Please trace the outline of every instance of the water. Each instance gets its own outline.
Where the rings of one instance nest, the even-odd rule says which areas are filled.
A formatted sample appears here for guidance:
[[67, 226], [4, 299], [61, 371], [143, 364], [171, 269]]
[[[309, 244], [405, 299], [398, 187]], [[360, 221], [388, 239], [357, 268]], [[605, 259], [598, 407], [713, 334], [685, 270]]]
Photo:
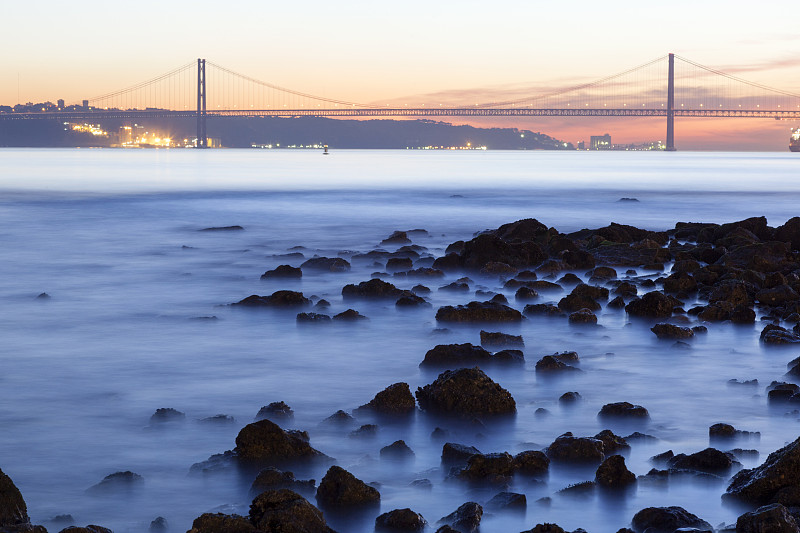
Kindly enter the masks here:
[[[0, 241], [4, 255], [0, 267], [0, 428], [0, 466], [22, 490], [33, 522], [58, 531], [51, 518], [69, 512], [78, 524], [99, 523], [119, 533], [145, 531], [156, 516], [166, 517], [173, 532], [188, 530], [194, 517], [211, 510], [247, 514], [249, 479], [230, 471], [206, 476], [188, 475], [190, 465], [233, 447], [235, 435], [268, 402], [286, 400], [296, 414], [289, 426], [310, 431], [312, 445], [361, 478], [381, 483], [381, 512], [409, 506], [433, 523], [466, 501], [484, 502], [500, 489], [474, 489], [446, 480], [439, 464], [442, 442], [429, 437], [437, 423], [420, 413], [407, 425], [383, 426], [375, 439], [347, 438], [348, 431], [322, 427], [318, 423], [338, 409], [355, 409], [391, 383], [406, 381], [413, 390], [434, 380], [437, 373], [417, 368], [426, 351], [439, 343], [479, 342], [479, 327], [450, 327], [450, 334], [432, 335], [439, 305], [465, 303], [475, 297], [435, 291], [458, 276], [430, 283], [432, 308], [400, 312], [390, 303], [341, 301], [342, 286], [367, 280], [378, 267], [357, 262], [347, 274], [304, 274], [302, 281], [260, 281], [260, 274], [280, 264], [302, 262], [275, 257], [298, 245], [305, 257], [371, 250], [394, 230], [426, 228], [431, 234], [413, 239], [439, 257], [449, 243], [520, 218], [533, 217], [564, 232], [616, 222], [657, 230], [671, 228], [678, 221], [726, 222], [764, 214], [774, 227], [798, 213], [797, 157], [790, 154], [469, 152], [364, 152], [214, 151], [0, 150]], [[714, 325], [685, 352], [657, 340], [644, 321], [628, 321], [623, 311], [602, 310], [598, 329], [575, 329], [562, 319], [534, 318], [516, 326], [490, 328], [524, 336], [526, 367], [486, 371], [515, 396], [519, 410], [514, 422], [477, 432], [450, 423], [451, 439], [490, 452], [543, 448], [565, 431], [590, 437], [608, 426], [624, 436], [636, 429], [659, 437], [658, 443], [634, 444], [626, 464], [636, 475], [651, 469], [648, 458], [667, 449], [690, 453], [708, 447], [708, 426], [719, 421], [761, 433], [761, 439], [736, 444], [761, 451], [761, 458], [742, 461], [749, 468], [798, 435], [798, 419], [767, 408], [764, 386], [783, 375], [794, 351], [764, 349], [757, 340], [761, 326]], [[641, 484], [623, 499], [597, 495], [579, 501], [553, 493], [570, 484], [594, 478], [594, 470], [553, 465], [545, 485], [517, 479], [510, 489], [528, 495], [527, 515], [485, 515], [483, 533], [520, 531], [546, 521], [594, 532], [617, 531], [643, 506], [681, 505], [715, 525], [734, 522], [742, 510], [722, 505], [719, 497], [727, 485], [672, 482], [666, 487]], [[269, 294], [278, 289], [293, 289], [331, 301], [331, 315], [352, 306], [371, 319], [367, 323], [297, 326], [294, 311], [251, 311], [224, 306], [252, 294]], [[595, 418], [600, 406], [611, 401], [628, 401], [648, 407], [652, 421], [640, 427], [610, 426]], [[541, 356], [563, 350], [577, 350], [584, 373], [554, 380], [537, 377], [532, 366]], [[84, 491], [111, 473], [127, 469], [145, 477], [140, 491], [93, 496]], [[414, 463], [399, 465], [380, 460], [379, 449], [402, 437], [417, 454]], [[162, 406], [186, 412], [185, 423], [150, 426], [149, 415]], [[372, 531], [375, 512], [359, 521], [330, 517], [331, 525], [341, 532]], [[497, 279], [470, 274], [473, 287], [504, 292]], [[568, 409], [556, 401], [565, 391], [579, 391], [584, 400]], [[234, 424], [208, 424], [198, 420], [221, 413], [235, 417]], [[238, 225], [246, 228], [238, 232], [199, 232], [203, 227]], [[430, 478], [431, 492], [408, 487], [412, 479]], [[759, 387], [729, 386], [730, 378], [759, 380]], [[301, 474], [319, 480], [326, 469], [321, 465]], [[540, 406], [553, 412], [548, 418], [533, 415]], [[534, 502], [545, 495], [553, 498], [549, 507]], [[408, 289], [418, 281], [398, 280], [397, 286]], [[539, 301], [557, 301], [562, 294], [547, 294]], [[640, 202], [616, 202], [621, 197], [636, 197]]]

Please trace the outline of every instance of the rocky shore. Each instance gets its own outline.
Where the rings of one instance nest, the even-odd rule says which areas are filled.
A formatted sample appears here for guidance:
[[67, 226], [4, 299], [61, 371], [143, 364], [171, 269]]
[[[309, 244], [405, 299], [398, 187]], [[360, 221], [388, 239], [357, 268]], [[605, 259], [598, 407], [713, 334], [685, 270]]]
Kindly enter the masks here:
[[[562, 319], [577, 333], [598, 327], [598, 314], [614, 309], [627, 320], [646, 322], [654, 337], [680, 350], [724, 323], [759, 325], [761, 344], [773, 348], [800, 346], [800, 216], [772, 228], [762, 216], [726, 224], [679, 223], [669, 231], [654, 231], [618, 224], [564, 234], [533, 219], [519, 220], [451, 244], [437, 258], [415, 240], [426, 230], [396, 231], [369, 251], [343, 252], [337, 257], [301, 257], [252, 276], [273, 282], [348, 272], [353, 264], [373, 264], [377, 270], [369, 280], [341, 286], [341, 297], [349, 309], [331, 315], [329, 301], [288, 289], [244, 296], [236, 302], [221, 302], [247, 313], [264, 309], [294, 315], [299, 326], [314, 328], [372, 320], [358, 311], [360, 301], [383, 301], [403, 310], [418, 307], [435, 319], [438, 329], [469, 327], [480, 333], [480, 345], [432, 343], [427, 353], [414, 354], [421, 368], [435, 371], [436, 378], [414, 390], [405, 382], [380, 384], [373, 398], [363, 405], [338, 405], [335, 398], [326, 399], [337, 412], [319, 423], [339, 430], [342, 439], [362, 438], [384, 425], [413, 424], [421, 418], [450, 428], [483, 427], [497, 420], [514, 420], [519, 406], [510, 392], [486, 373], [490, 369], [530, 369], [540, 376], [573, 376], [583, 373], [579, 353], [568, 351], [524, 357], [530, 340], [502, 329], [526, 321]], [[712, 480], [724, 483], [721, 499], [746, 509], [733, 524], [713, 524], [679, 506], [648, 507], [619, 516], [618, 533], [733, 531], [740, 533], [800, 533], [800, 439], [796, 435], [755, 468], [741, 468], [748, 451], [733, 445], [758, 433], [739, 429], [728, 421], [709, 421], [709, 447], [689, 454], [666, 449], [652, 458], [652, 470], [632, 473], [625, 461], [631, 449], [656, 437], [636, 431], [624, 436], [607, 429], [593, 435], [555, 434], [548, 445], [513, 454], [506, 450], [484, 451], [449, 439], [448, 429], [438, 428], [431, 437], [443, 439], [441, 465], [416, 483], [419, 490], [441, 482], [463, 489], [464, 505], [425, 517], [411, 508], [381, 509], [381, 485], [355, 476], [314, 443], [314, 427], [292, 428], [292, 407], [281, 401], [262, 407], [256, 421], [242, 426], [231, 448], [190, 467], [193, 473], [235, 468], [247, 480], [252, 498], [248, 515], [198, 512], [189, 533], [333, 533], [326, 517], [336, 516], [339, 525], [352, 516], [373, 521], [375, 531], [477, 532], [485, 514], [517, 513], [548, 504], [549, 496], [529, 503], [525, 494], [508, 490], [514, 480], [546, 485], [551, 465], [576, 466], [594, 472], [582, 482], [557, 491], [576, 495], [597, 493], [622, 500], [639, 486], [653, 483], [671, 485]], [[31, 524], [24, 498], [11, 479], [0, 471], [0, 533], [47, 532], [44, 526]], [[787, 374], [777, 375], [765, 391], [770, 405], [790, 410], [800, 405], [800, 358], [783, 350], [775, 357], [786, 357]], [[623, 421], [634, 424], [654, 417], [647, 408], [611, 394], [596, 416], [602, 424]], [[377, 450], [379, 460], [401, 465], [415, 454], [403, 438]], [[112, 486], [134, 487], [142, 477], [130, 471], [113, 473], [88, 490], [102, 492]], [[434, 307], [430, 294], [436, 290], [461, 298], [461, 304]], [[181, 418], [184, 413], [165, 407], [153, 413], [153, 425]], [[559, 525], [533, 520], [526, 533], [565, 532]], [[105, 533], [109, 530], [97, 525], [70, 526], [60, 533]], [[496, 492], [490, 499], [475, 501], [470, 497], [475, 486]], [[556, 400], [563, 405], [581, 401], [580, 392], [570, 391]], [[319, 481], [295, 477], [313, 467], [325, 473]], [[168, 531], [166, 522], [155, 517], [149, 531]], [[576, 532], [597, 533], [590, 523]], [[479, 289], [472, 276], [484, 280]], [[557, 301], [547, 294], [563, 294]]]

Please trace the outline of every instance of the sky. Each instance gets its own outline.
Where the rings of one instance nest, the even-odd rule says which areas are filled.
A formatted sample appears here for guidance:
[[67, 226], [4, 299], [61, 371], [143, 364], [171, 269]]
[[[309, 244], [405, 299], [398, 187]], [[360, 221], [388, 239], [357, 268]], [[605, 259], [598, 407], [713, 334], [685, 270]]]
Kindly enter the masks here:
[[[510, 88], [530, 87], [532, 91], [580, 84], [620, 72], [673, 52], [696, 62], [800, 95], [800, 32], [797, 27], [797, 9], [791, 2], [766, 0], [756, 3], [736, 1], [576, 1], [568, 2], [407, 0], [403, 2], [350, 1], [257, 2], [240, 0], [176, 2], [141, 0], [132, 3], [100, 1], [0, 0], [5, 22], [0, 41], [0, 104], [63, 100], [69, 103], [130, 86], [202, 57], [253, 78], [324, 97], [359, 102], [400, 101], [426, 95], [462, 91], [503, 95]], [[789, 129], [800, 122], [760, 119], [676, 120], [676, 145], [690, 149], [786, 149]], [[650, 119], [503, 119], [478, 123], [537, 130], [568, 141], [588, 140], [589, 135], [611, 133], [613, 142], [640, 142], [664, 139], [664, 124]]]

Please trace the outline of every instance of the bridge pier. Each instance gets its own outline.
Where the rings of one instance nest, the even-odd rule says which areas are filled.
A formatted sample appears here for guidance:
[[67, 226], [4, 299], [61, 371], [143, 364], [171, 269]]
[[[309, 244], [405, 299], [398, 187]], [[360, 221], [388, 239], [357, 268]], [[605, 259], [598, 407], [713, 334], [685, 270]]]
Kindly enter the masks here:
[[197, 137], [196, 148], [203, 149], [208, 148], [207, 143], [206, 120], [207, 116], [206, 111], [206, 86], [205, 63], [205, 59], [198, 59], [197, 74]]
[[668, 78], [667, 101], [667, 120], [666, 143], [666, 151], [676, 151], [674, 143], [674, 54], [670, 53], [668, 57]]

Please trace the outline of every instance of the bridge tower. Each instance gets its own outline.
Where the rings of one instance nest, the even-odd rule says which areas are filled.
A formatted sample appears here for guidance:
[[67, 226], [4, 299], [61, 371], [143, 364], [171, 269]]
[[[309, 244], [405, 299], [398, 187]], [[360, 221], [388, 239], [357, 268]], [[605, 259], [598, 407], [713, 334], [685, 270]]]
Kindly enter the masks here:
[[197, 142], [196, 147], [204, 149], [208, 147], [207, 143], [206, 120], [207, 116], [206, 111], [206, 86], [205, 59], [198, 59], [197, 72]]
[[666, 143], [666, 151], [676, 151], [674, 143], [674, 54], [669, 52], [668, 59], [668, 78], [667, 101], [667, 120]]

